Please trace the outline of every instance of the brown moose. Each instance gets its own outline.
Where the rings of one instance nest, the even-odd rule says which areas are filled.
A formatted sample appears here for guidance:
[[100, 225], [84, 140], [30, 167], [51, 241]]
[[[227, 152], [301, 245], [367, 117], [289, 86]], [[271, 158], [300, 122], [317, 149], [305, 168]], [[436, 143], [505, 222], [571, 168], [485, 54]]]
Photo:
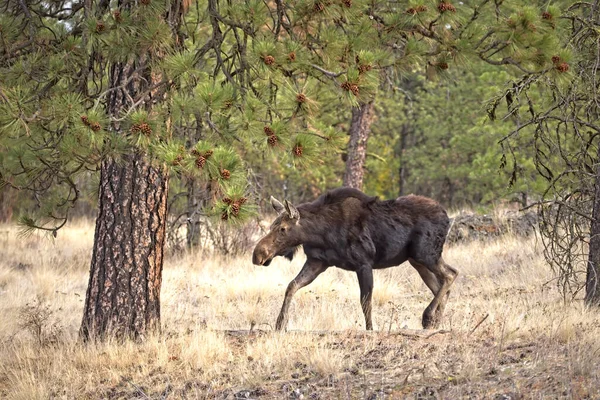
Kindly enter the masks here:
[[303, 246], [307, 259], [299, 274], [289, 283], [276, 325], [277, 330], [284, 329], [287, 323], [288, 311], [291, 300], [296, 291], [309, 284], [330, 266], [356, 272], [360, 288], [361, 305], [365, 318], [367, 330], [372, 330], [371, 303], [373, 288], [373, 269], [386, 268], [399, 265], [408, 260], [435, 296], [423, 313], [422, 324], [425, 329], [438, 327], [443, 315], [450, 288], [459, 272], [442, 260], [442, 251], [449, 227], [449, 219], [444, 209], [434, 200], [424, 197], [411, 195], [383, 201], [367, 195], [356, 189], [343, 187], [329, 191], [312, 202], [294, 206], [286, 200], [285, 205], [271, 197], [271, 204], [279, 214], [271, 226], [269, 233], [258, 242], [253, 253], [253, 264], [268, 266], [275, 256], [285, 256], [291, 260], [298, 246]]

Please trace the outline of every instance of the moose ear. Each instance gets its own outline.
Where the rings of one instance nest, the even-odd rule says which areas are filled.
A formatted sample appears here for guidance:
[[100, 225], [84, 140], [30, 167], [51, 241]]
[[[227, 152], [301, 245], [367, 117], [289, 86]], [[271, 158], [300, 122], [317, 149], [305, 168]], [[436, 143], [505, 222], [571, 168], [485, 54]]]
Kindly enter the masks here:
[[299, 220], [300, 216], [299, 212], [294, 205], [286, 200], [284, 200], [285, 206], [285, 208], [288, 214], [291, 219]]
[[271, 195], [270, 201], [272, 206], [276, 212], [280, 214], [281, 213], [285, 211], [285, 209], [284, 205], [272, 196]]

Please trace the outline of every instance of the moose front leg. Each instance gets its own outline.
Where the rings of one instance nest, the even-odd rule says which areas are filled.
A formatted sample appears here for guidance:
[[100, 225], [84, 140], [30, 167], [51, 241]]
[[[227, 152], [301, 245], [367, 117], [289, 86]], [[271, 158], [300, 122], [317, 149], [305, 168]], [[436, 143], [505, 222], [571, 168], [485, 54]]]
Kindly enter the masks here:
[[357, 270], [357, 275], [359, 283], [360, 291], [360, 297], [361, 307], [363, 311], [365, 319], [366, 325], [366, 330], [373, 330], [372, 317], [371, 313], [372, 309], [373, 276], [373, 272], [371, 267], [367, 266]]
[[297, 291], [314, 281], [314, 279], [329, 267], [317, 260], [307, 260], [299, 273], [289, 284], [286, 290], [284, 301], [276, 323], [276, 330], [283, 330], [287, 324], [288, 315], [288, 311], [292, 298]]

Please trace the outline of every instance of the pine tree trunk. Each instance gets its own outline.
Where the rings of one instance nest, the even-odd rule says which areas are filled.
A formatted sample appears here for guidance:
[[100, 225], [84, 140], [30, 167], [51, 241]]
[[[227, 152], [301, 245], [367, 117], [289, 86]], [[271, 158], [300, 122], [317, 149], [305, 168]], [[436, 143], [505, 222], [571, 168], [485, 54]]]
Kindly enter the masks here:
[[[586, 285], [585, 304], [593, 306], [600, 306], [600, 165], [596, 168], [594, 202], [590, 232], [589, 252], [586, 279]], [[597, 159], [600, 160], [600, 145], [598, 149]]]
[[[142, 338], [160, 329], [160, 294], [166, 224], [168, 177], [167, 171], [162, 167], [153, 165], [142, 150], [132, 148], [118, 160], [108, 157], [101, 162], [99, 198], [99, 213], [97, 218], [89, 282], [80, 334], [83, 340], [113, 338]], [[112, 130], [118, 133], [126, 134], [118, 121], [120, 115], [152, 82], [147, 63], [141, 57], [126, 63], [116, 63], [111, 66], [109, 84], [114, 90], [108, 95], [107, 112], [113, 119]]]
[[362, 104], [357, 108], [353, 108], [352, 113], [352, 120], [350, 130], [350, 140], [348, 144], [346, 164], [343, 185], [346, 186], [361, 189], [363, 184], [364, 168], [367, 150], [367, 144], [370, 133], [370, 129], [374, 114], [374, 104], [372, 100], [370, 103]]
[[168, 177], [164, 170], [150, 165], [143, 154], [137, 153], [118, 161], [108, 159], [102, 162], [99, 201], [99, 214], [97, 218], [89, 282], [80, 334], [84, 340], [112, 337], [121, 338], [141, 338], [160, 329], [160, 294], [166, 221]]

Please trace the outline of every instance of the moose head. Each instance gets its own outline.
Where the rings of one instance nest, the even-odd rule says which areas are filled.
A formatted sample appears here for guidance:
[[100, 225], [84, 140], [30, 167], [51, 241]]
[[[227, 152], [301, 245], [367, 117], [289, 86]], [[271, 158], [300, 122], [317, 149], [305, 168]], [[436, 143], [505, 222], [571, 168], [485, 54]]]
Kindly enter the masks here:
[[279, 215], [271, 225], [269, 233], [259, 241], [254, 250], [253, 255], [253, 264], [268, 266], [275, 256], [285, 256], [292, 259], [295, 250], [301, 242], [301, 237], [300, 214], [297, 208], [292, 204], [286, 200], [282, 203], [273, 197], [271, 197], [271, 204], [275, 210]]

